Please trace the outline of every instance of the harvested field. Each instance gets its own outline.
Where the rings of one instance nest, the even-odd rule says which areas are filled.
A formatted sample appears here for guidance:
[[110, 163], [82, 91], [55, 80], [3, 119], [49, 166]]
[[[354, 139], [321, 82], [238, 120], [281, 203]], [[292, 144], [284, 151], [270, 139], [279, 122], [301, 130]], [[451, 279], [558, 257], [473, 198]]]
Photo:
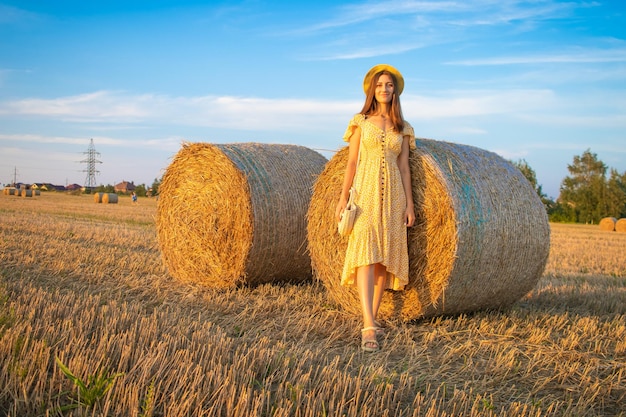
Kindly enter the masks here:
[[[74, 196], [45, 192], [36, 200], [0, 195], [0, 416], [114, 415], [139, 416], [625, 416], [626, 374], [626, 234], [602, 232], [597, 226], [551, 224], [551, 250], [546, 269], [537, 286], [525, 297], [504, 311], [489, 311], [409, 322], [388, 322], [382, 352], [366, 355], [359, 350], [359, 320], [333, 304], [321, 284], [264, 284], [254, 288], [215, 290], [199, 285], [179, 283], [165, 272], [158, 248], [155, 223], [156, 200], [143, 198], [139, 206], [122, 197], [118, 204], [94, 204], [93, 196]], [[81, 380], [112, 378], [113, 386], [88, 404], [56, 363], [57, 357]]]

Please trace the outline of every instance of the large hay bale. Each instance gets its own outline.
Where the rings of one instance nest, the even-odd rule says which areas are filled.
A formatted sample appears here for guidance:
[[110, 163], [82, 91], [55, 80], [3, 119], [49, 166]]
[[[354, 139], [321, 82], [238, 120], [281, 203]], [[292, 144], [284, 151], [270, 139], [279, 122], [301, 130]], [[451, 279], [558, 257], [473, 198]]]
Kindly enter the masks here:
[[164, 174], [160, 185], [156, 219], [158, 239], [164, 263], [171, 274], [180, 281], [200, 283], [215, 288], [227, 288], [244, 284], [253, 285], [277, 281], [300, 282], [311, 278], [311, 266], [306, 244], [306, 215], [311, 196], [313, 184], [327, 160], [316, 152], [301, 146], [251, 143], [227, 144], [185, 143], [176, 155]]
[[[416, 207], [416, 225], [409, 229], [409, 284], [403, 292], [386, 291], [379, 312], [384, 317], [408, 320], [437, 315], [476, 311], [482, 309], [506, 307], [518, 300], [535, 286], [544, 269], [549, 253], [549, 225], [545, 208], [531, 185], [516, 167], [496, 154], [469, 146], [425, 139], [416, 139], [417, 150], [411, 152], [410, 160], [413, 194]], [[355, 314], [360, 314], [360, 305], [356, 288], [340, 286], [340, 278], [348, 240], [338, 235], [333, 211], [339, 198], [348, 154], [347, 147], [337, 153], [328, 163], [316, 182], [308, 215], [309, 247], [314, 273], [328, 289], [332, 298], [345, 309]]]
[[615, 222], [615, 231], [619, 232], [626, 233], [626, 218], [621, 218]]
[[102, 198], [102, 203], [105, 204], [117, 204], [118, 202], [118, 195], [115, 193], [103, 193]]
[[604, 231], [615, 231], [615, 230], [617, 219], [613, 217], [605, 217], [600, 220], [599, 224], [599, 228]]
[[102, 203], [103, 195], [105, 194], [102, 192], [96, 192], [98, 193], [94, 193], [94, 203]]
[[31, 189], [22, 189], [21, 194], [22, 197], [32, 197], [33, 195], [33, 193]]

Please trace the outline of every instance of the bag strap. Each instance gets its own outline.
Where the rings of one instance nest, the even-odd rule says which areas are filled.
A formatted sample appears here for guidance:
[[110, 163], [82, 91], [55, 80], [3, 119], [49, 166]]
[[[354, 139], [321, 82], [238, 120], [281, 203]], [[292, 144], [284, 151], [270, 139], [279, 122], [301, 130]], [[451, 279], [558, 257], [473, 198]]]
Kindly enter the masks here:
[[354, 187], [355, 181], [357, 174], [360, 161], [361, 153], [361, 147], [362, 143], [361, 142], [362, 138], [360, 138], [359, 145], [358, 155], [357, 159], [357, 163], [355, 167], [355, 171], [353, 176], [351, 188]]

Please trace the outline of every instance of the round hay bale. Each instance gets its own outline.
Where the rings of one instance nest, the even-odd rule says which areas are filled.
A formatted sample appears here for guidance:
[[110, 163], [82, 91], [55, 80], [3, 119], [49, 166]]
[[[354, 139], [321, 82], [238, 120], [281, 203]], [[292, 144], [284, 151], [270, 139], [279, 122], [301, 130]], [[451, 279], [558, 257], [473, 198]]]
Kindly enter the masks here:
[[158, 239], [164, 263], [172, 276], [184, 282], [193, 282], [216, 288], [227, 288], [242, 285], [255, 285], [271, 282], [299, 282], [312, 278], [311, 266], [306, 243], [306, 215], [312, 192], [312, 186], [327, 160], [317, 152], [301, 146], [251, 143], [226, 144], [184, 143], [163, 176], [159, 189], [156, 222]]
[[41, 195], [41, 191], [38, 189], [34, 190], [33, 191], [33, 196], [39, 196]]
[[626, 218], [621, 218], [615, 222], [615, 231], [623, 233], [626, 233]]
[[96, 192], [98, 193], [94, 193], [94, 202], [97, 203], [102, 203], [102, 201], [104, 193], [102, 192]]
[[102, 198], [102, 203], [105, 204], [117, 204], [118, 202], [118, 195], [115, 193], [103, 193]]
[[[412, 186], [416, 212], [416, 224], [408, 230], [409, 270], [409, 283], [403, 292], [385, 291], [379, 313], [384, 317], [410, 320], [431, 316], [505, 307], [517, 301], [535, 286], [543, 271], [549, 254], [550, 232], [546, 210], [532, 186], [515, 166], [497, 155], [474, 147], [426, 139], [416, 139], [417, 150], [411, 152]], [[315, 276], [322, 281], [337, 304], [353, 314], [362, 314], [356, 288], [340, 286], [340, 279], [347, 243], [337, 232], [334, 210], [340, 194], [348, 153], [346, 146], [330, 160], [315, 184], [308, 216], [309, 249]]]
[[604, 231], [615, 231], [615, 230], [617, 219], [613, 217], [605, 217], [600, 220], [599, 224], [599, 228]]
[[33, 193], [31, 189], [23, 189], [21, 192], [21, 196], [24, 197], [32, 197], [33, 195]]

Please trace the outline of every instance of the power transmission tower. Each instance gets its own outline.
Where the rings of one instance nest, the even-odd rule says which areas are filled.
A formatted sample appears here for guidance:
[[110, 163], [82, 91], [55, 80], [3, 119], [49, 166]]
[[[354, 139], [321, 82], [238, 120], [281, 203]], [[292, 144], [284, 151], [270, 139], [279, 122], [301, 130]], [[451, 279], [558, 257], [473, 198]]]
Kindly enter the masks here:
[[90, 191], [94, 189], [97, 186], [95, 176], [100, 173], [96, 168], [96, 163], [103, 163], [96, 158], [100, 156], [100, 153], [95, 150], [93, 139], [91, 137], [89, 146], [87, 151], [82, 153], [88, 156], [83, 160], [79, 163], [86, 163], [88, 168], [82, 171], [87, 173], [84, 186]]

